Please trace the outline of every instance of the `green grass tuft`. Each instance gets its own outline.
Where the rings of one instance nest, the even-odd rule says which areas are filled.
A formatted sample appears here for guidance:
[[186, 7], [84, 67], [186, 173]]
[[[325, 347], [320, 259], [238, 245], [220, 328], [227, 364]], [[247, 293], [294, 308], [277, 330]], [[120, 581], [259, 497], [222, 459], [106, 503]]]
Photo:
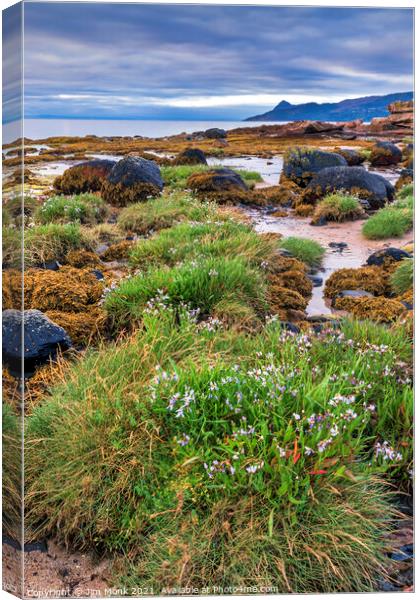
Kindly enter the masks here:
[[389, 206], [380, 210], [367, 220], [364, 224], [362, 230], [363, 235], [369, 239], [384, 239], [392, 237], [401, 237], [413, 227], [413, 212], [408, 208], [401, 208]]
[[413, 287], [414, 279], [414, 259], [408, 258], [403, 260], [392, 274], [390, 278], [391, 286], [394, 293], [398, 294], [402, 294], [407, 291]]
[[385, 239], [391, 237], [401, 237], [413, 227], [414, 217], [414, 207], [413, 184], [406, 185], [398, 192], [396, 201], [389, 205], [378, 211], [366, 221], [362, 229], [363, 235], [369, 239]]
[[216, 212], [216, 207], [207, 203], [200, 202], [184, 192], [182, 193], [176, 192], [169, 195], [163, 195], [145, 202], [133, 204], [123, 209], [118, 218], [118, 223], [121, 228], [126, 231], [131, 231], [140, 234], [146, 234], [173, 226], [182, 221], [204, 221], [215, 218]]
[[358, 198], [344, 193], [334, 193], [326, 196], [318, 203], [315, 209], [313, 220], [316, 221], [321, 218], [325, 218], [329, 221], [336, 221], [340, 222], [348, 220], [353, 220], [363, 216], [364, 212], [359, 202]]
[[78, 224], [58, 224], [53, 223], [45, 225], [41, 225], [31, 228], [25, 229], [24, 242], [24, 254], [25, 266], [36, 266], [54, 260], [63, 261], [68, 252], [79, 249], [91, 249], [91, 244], [88, 237], [83, 231]]
[[288, 251], [296, 258], [307, 264], [308, 266], [313, 267], [320, 266], [325, 250], [319, 243], [313, 240], [304, 238], [294, 237], [290, 237], [280, 240], [281, 247]]
[[159, 306], [170, 306], [176, 308], [185, 305], [194, 310], [199, 309], [201, 315], [209, 315], [215, 305], [226, 297], [233, 296], [261, 312], [265, 308], [263, 275], [260, 271], [253, 269], [241, 258], [203, 258], [171, 267], [154, 267], [145, 272], [125, 280], [105, 297], [104, 307], [112, 319], [119, 327], [123, 326], [128, 327], [132, 324], [141, 320], [146, 310]]
[[86, 193], [72, 196], [53, 196], [46, 200], [37, 210], [35, 216], [36, 221], [43, 224], [76, 222], [86, 224], [91, 224], [103, 221], [107, 212], [107, 207], [99, 196], [92, 194]]
[[130, 258], [131, 264], [136, 267], [144, 268], [151, 264], [162, 264], [173, 265], [187, 259], [217, 257], [240, 257], [252, 264], [259, 264], [274, 254], [277, 245], [276, 241], [264, 239], [248, 226], [231, 220], [202, 223], [184, 223], [160, 232], [151, 238], [139, 241], [131, 253]]

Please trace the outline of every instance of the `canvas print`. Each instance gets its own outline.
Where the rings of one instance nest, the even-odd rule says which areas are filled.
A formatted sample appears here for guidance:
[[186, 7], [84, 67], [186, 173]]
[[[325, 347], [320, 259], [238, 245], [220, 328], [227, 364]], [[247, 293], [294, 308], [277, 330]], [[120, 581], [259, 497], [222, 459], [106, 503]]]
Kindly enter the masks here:
[[414, 249], [413, 6], [370, 6], [262, 5], [23, 1], [3, 10], [2, 280], [3, 389], [3, 590], [22, 598], [186, 596], [374, 592], [413, 592], [413, 309]]

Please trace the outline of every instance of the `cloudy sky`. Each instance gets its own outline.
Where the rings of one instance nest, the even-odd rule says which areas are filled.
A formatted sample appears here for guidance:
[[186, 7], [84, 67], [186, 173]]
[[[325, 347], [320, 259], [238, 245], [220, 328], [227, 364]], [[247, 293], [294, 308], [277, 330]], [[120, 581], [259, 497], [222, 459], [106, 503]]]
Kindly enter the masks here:
[[292, 102], [335, 101], [351, 97], [413, 90], [412, 69], [412, 11], [408, 9], [318, 8], [310, 7], [189, 6], [29, 2], [25, 6], [25, 111], [27, 117], [151, 118], [166, 119], [240, 119], [270, 109], [282, 99]]

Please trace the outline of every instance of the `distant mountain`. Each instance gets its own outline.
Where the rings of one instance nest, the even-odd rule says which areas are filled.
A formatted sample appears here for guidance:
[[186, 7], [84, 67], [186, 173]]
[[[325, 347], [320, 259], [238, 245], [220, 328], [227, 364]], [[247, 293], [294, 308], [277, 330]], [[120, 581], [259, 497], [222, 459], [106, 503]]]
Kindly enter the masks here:
[[286, 121], [309, 120], [340, 121], [350, 121], [356, 119], [363, 119], [363, 121], [369, 121], [374, 117], [382, 117], [388, 115], [387, 107], [391, 102], [413, 100], [413, 92], [402, 92], [381, 96], [373, 96], [344, 100], [337, 103], [324, 103], [320, 104], [313, 102], [295, 105], [283, 100], [274, 109], [263, 114], [247, 118], [246, 121]]

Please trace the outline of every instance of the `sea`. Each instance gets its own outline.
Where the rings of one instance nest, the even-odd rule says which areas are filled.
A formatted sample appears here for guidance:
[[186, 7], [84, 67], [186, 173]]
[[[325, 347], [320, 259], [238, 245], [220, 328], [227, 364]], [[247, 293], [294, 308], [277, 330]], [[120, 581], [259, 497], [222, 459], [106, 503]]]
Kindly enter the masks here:
[[[267, 124], [281, 124], [281, 122], [274, 123], [234, 121], [204, 121], [158, 120], [98, 120], [76, 119], [24, 119], [24, 137], [32, 139], [41, 139], [56, 136], [78, 136], [95, 135], [99, 137], [106, 136], [126, 136], [163, 137], [183, 133], [190, 133], [216, 127], [229, 130], [241, 127], [252, 127]], [[20, 137], [20, 127], [18, 122], [3, 124], [3, 143], [9, 143]]]

